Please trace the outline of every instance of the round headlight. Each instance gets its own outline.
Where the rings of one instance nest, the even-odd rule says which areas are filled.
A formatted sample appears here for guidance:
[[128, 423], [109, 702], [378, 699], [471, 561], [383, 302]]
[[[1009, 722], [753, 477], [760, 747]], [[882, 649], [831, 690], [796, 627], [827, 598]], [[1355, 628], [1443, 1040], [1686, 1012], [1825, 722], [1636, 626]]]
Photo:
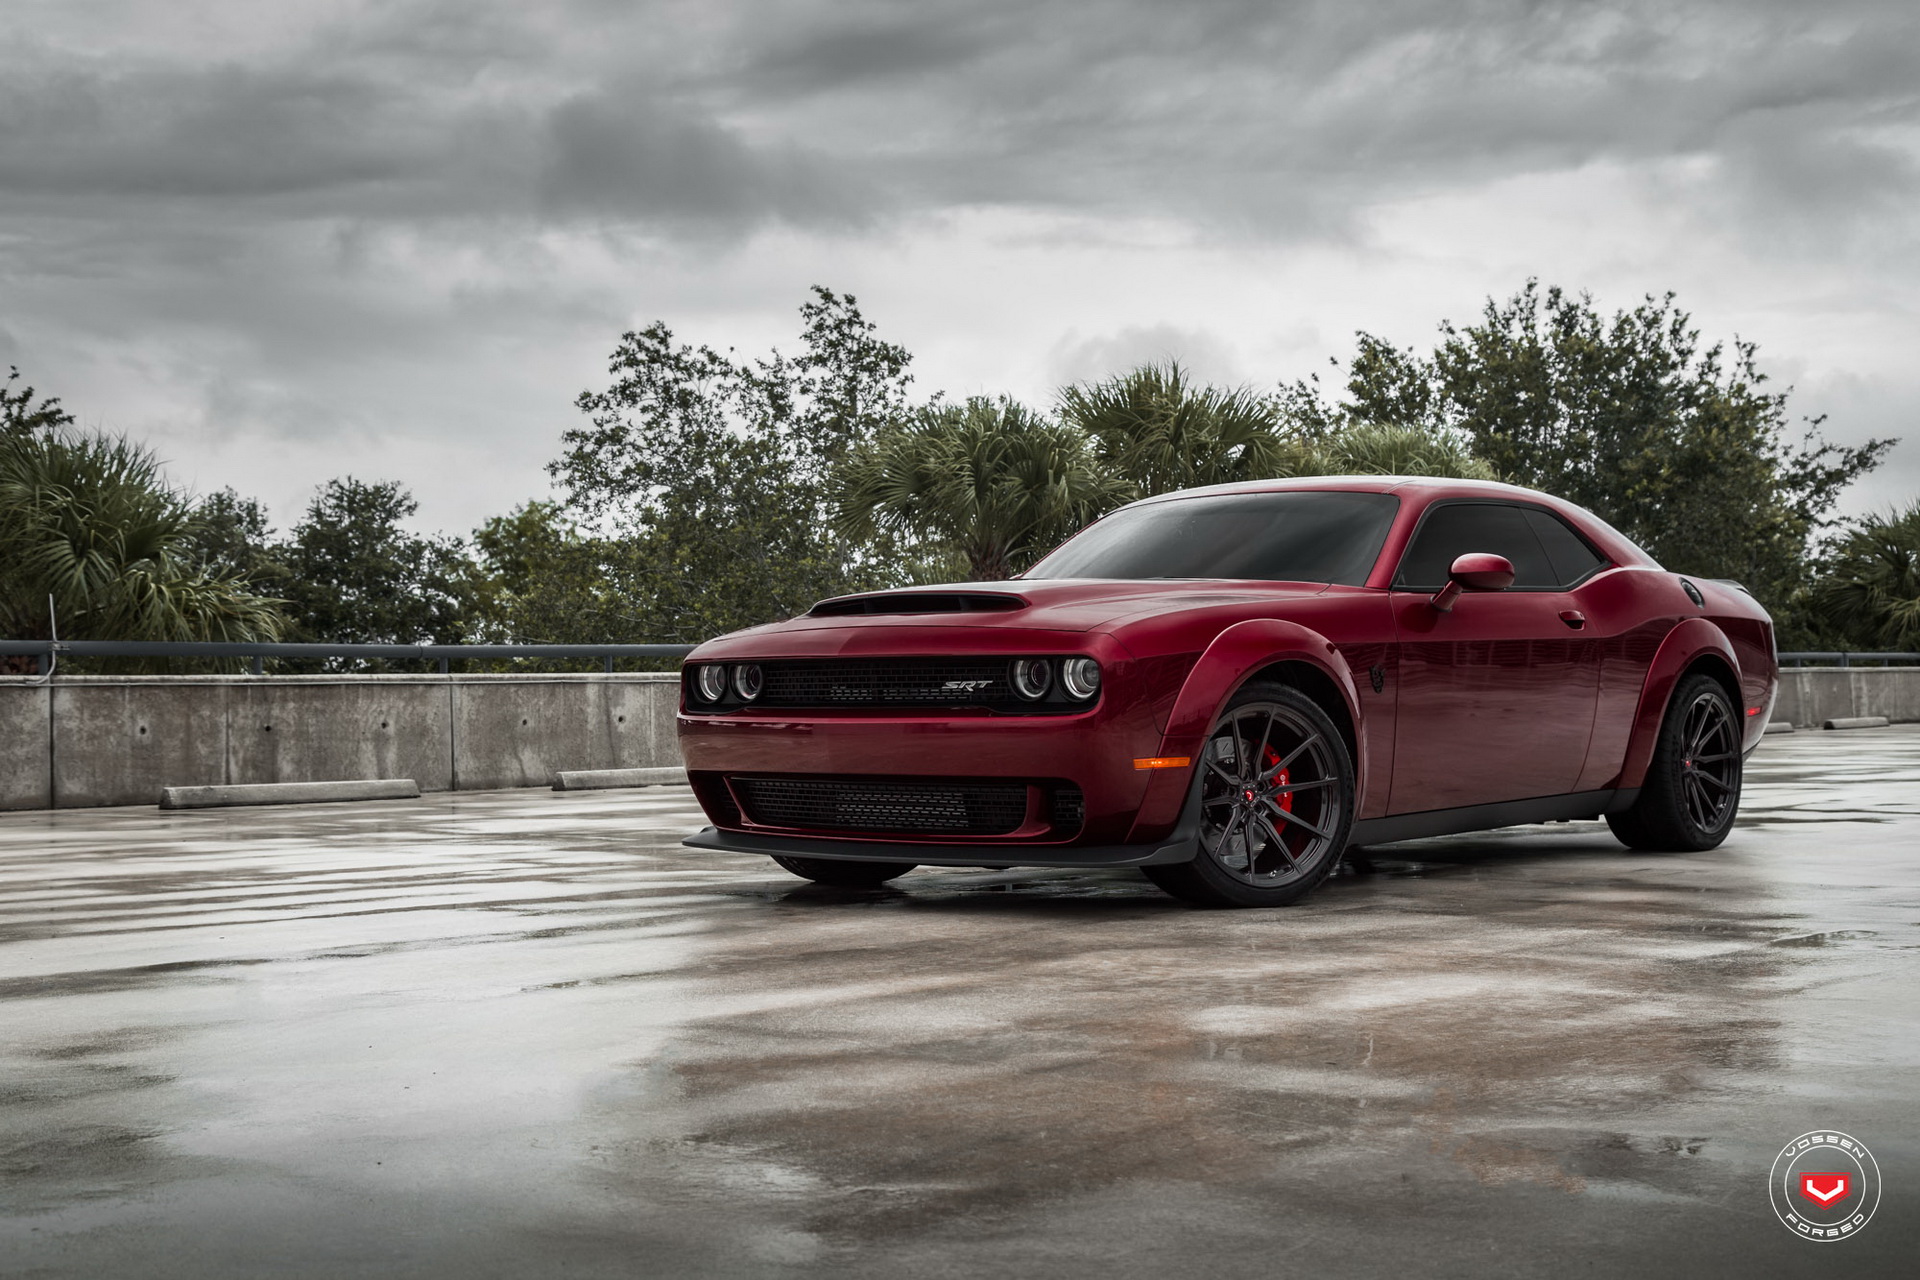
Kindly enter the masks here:
[[1043, 698], [1052, 686], [1052, 666], [1045, 658], [1016, 659], [1011, 665], [1011, 683], [1016, 693], [1025, 700], [1036, 700]]
[[696, 688], [702, 700], [709, 702], [718, 702], [725, 694], [727, 682], [727, 671], [724, 665], [717, 664], [703, 664], [696, 672]]
[[1092, 698], [1099, 692], [1101, 675], [1098, 663], [1093, 659], [1085, 657], [1073, 657], [1063, 662], [1061, 672], [1062, 687], [1074, 699], [1084, 701]]
[[745, 664], [733, 668], [733, 688], [742, 700], [750, 702], [760, 695], [764, 687], [764, 678], [762, 670], [757, 664]]

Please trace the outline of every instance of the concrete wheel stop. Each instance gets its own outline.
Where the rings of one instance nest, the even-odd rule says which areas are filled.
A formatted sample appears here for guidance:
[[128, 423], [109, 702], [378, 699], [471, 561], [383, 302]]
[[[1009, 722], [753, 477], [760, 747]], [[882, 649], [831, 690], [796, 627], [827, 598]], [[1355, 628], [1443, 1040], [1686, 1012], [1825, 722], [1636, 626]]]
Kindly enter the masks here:
[[421, 790], [413, 779], [381, 779], [311, 782], [163, 787], [159, 804], [160, 809], [178, 809], [420, 798]]
[[686, 769], [679, 767], [648, 767], [623, 769], [558, 771], [553, 776], [552, 790], [559, 791], [608, 789], [660, 785], [687, 785]]
[[1881, 728], [1889, 727], [1891, 721], [1886, 716], [1863, 716], [1829, 719], [1823, 722], [1823, 730], [1839, 730]]

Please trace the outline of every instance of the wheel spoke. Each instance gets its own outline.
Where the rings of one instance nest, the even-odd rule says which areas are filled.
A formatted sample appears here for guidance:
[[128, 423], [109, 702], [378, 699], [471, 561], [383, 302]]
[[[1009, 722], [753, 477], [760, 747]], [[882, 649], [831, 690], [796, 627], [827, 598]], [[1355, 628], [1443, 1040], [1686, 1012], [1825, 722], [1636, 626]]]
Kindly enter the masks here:
[[1734, 758], [1737, 753], [1733, 752], [1723, 752], [1712, 754], [1696, 754], [1692, 756], [1695, 764], [1716, 763]]
[[1263, 802], [1269, 813], [1305, 830], [1317, 838], [1324, 839], [1330, 836], [1330, 831], [1319, 828], [1287, 810], [1282, 808], [1270, 798], [1263, 798]]
[[[1278, 830], [1262, 815], [1256, 814], [1252, 816], [1254, 822], [1267, 839], [1271, 847], [1286, 864], [1286, 870], [1291, 871], [1297, 869], [1297, 863], [1288, 849]], [[1254, 869], [1250, 858], [1248, 871], [1251, 875]]]
[[1227, 851], [1227, 846], [1239, 828], [1246, 815], [1244, 810], [1237, 808], [1216, 842], [1215, 849], [1216, 855], [1224, 855]]
[[1697, 771], [1691, 776], [1701, 783], [1716, 788], [1722, 793], [1731, 794], [1733, 790], [1731, 785], [1709, 773]]
[[1244, 788], [1257, 776], [1258, 762], [1251, 758], [1246, 749], [1248, 739], [1242, 732], [1242, 723], [1245, 717], [1240, 715], [1233, 722], [1233, 732], [1238, 770], [1238, 782]]
[[1300, 755], [1321, 741], [1318, 734], [1310, 734], [1280, 761], [1260, 775], [1259, 780], [1264, 783], [1288, 768]]
[[1273, 789], [1271, 794], [1276, 795], [1285, 794], [1328, 787], [1336, 784], [1337, 779], [1324, 778], [1294, 783], [1283, 784]]
[[1718, 811], [1718, 807], [1701, 782], [1699, 774], [1689, 776], [1689, 806], [1695, 821], [1703, 830], [1711, 827]]
[[1250, 767], [1248, 774], [1249, 779], [1259, 779], [1268, 742], [1274, 722], [1274, 714], [1270, 712], [1264, 717], [1259, 745], [1249, 760]]
[[1203, 757], [1207, 766], [1237, 790], [1241, 788], [1241, 780], [1230, 773], [1212, 757]]

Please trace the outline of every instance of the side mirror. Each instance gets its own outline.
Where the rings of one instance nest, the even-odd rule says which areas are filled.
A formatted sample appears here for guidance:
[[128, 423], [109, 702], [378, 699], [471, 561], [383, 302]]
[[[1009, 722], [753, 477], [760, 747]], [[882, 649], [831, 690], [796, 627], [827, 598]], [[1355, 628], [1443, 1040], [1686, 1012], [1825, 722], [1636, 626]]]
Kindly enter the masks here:
[[1513, 566], [1505, 557], [1488, 553], [1467, 553], [1456, 558], [1451, 565], [1448, 583], [1431, 598], [1432, 608], [1443, 613], [1451, 611], [1456, 600], [1465, 591], [1500, 591], [1511, 587], [1515, 577]]

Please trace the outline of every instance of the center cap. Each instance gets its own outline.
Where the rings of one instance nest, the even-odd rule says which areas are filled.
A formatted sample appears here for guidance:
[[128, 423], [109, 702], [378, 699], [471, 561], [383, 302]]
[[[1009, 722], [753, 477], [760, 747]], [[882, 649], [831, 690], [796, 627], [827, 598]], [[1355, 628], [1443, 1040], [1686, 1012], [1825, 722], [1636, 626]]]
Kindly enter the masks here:
[[1243, 791], [1243, 795], [1246, 802], [1251, 803], [1255, 801], [1257, 797], [1255, 791], [1251, 789], [1247, 789]]

